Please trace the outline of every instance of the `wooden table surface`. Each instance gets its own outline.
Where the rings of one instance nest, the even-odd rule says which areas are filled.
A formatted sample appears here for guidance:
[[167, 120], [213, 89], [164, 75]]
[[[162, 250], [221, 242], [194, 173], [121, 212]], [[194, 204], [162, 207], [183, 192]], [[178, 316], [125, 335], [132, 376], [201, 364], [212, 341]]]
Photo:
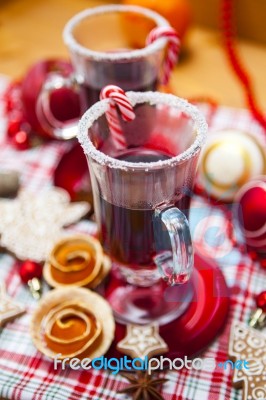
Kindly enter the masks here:
[[[0, 72], [14, 77], [20, 77], [30, 65], [37, 60], [47, 57], [68, 57], [67, 50], [62, 40], [62, 30], [66, 22], [76, 13], [88, 7], [104, 3], [105, 1], [88, 0], [0, 0]], [[210, 96], [221, 104], [240, 107], [245, 105], [241, 88], [231, 71], [221, 45], [219, 32], [193, 27], [187, 36], [183, 48], [183, 57], [175, 71], [171, 82], [175, 93], [183, 97]], [[253, 78], [256, 91], [261, 107], [266, 107], [266, 46], [250, 42], [240, 42], [240, 52]]]
[[[104, 3], [96, 0], [0, 0], [0, 74], [5, 74], [14, 77], [21, 77], [30, 65], [37, 60], [48, 57], [67, 57], [67, 51], [63, 43], [61, 35], [65, 23], [76, 13], [88, 7]], [[182, 59], [174, 73], [171, 84], [176, 94], [185, 97], [210, 96], [222, 104], [232, 106], [243, 107], [244, 103], [242, 92], [229, 67], [220, 42], [219, 33], [200, 28], [193, 27], [186, 39]], [[253, 78], [258, 99], [262, 107], [266, 108], [266, 47], [255, 43], [241, 41], [240, 46], [240, 52]]]

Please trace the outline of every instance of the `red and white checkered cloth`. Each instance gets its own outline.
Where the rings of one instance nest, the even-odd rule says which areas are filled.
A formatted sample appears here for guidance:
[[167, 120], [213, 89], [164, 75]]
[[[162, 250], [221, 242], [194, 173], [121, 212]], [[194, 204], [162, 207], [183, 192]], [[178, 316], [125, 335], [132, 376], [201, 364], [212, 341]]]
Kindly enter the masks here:
[[[68, 369], [58, 372], [54, 370], [52, 362], [35, 349], [29, 334], [29, 322], [36, 303], [32, 298], [28, 290], [21, 282], [15, 266], [15, 259], [3, 252], [0, 256], [0, 281], [5, 283], [8, 294], [18, 302], [25, 305], [28, 311], [25, 315], [6, 325], [0, 332], [0, 398], [16, 400], [67, 400], [97, 400], [126, 399], [127, 397], [116, 392], [128, 385], [122, 377], [99, 371], [76, 371]], [[229, 319], [224, 331], [201, 356], [216, 358], [217, 363], [224, 361], [228, 358], [227, 350], [230, 326], [233, 319], [247, 321], [254, 304], [254, 296], [265, 288], [265, 273], [259, 265], [251, 261], [248, 256], [242, 253], [236, 248], [230, 248], [230, 251], [215, 259], [222, 268], [231, 291], [231, 306]], [[4, 117], [0, 115], [0, 169], [17, 169], [21, 174], [23, 186], [35, 192], [52, 184], [52, 174], [63, 153], [70, 147], [72, 143], [51, 142], [34, 149], [18, 152], [5, 141], [5, 122]], [[217, 369], [212, 372], [184, 369], [179, 372], [166, 372], [162, 373], [170, 380], [163, 386], [162, 395], [167, 400], [208, 400], [241, 399], [241, 392], [232, 388], [230, 370]], [[252, 119], [248, 111], [219, 107], [211, 121], [210, 131], [225, 128], [237, 128], [262, 134], [260, 128]], [[82, 229], [90, 232], [91, 224], [82, 223]], [[202, 207], [212, 212], [207, 203], [201, 201]], [[209, 257], [216, 257], [214, 247]], [[201, 108], [207, 115], [209, 110], [205, 106]], [[4, 79], [0, 80], [0, 84], [4, 85]]]

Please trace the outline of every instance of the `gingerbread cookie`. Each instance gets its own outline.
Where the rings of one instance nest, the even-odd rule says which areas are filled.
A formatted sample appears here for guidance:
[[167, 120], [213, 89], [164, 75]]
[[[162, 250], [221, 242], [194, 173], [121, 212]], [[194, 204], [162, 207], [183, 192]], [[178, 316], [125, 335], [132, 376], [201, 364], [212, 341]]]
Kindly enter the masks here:
[[266, 335], [240, 322], [234, 322], [231, 331], [229, 345], [229, 356], [233, 361], [238, 360], [247, 361], [248, 368], [239, 369], [235, 368], [233, 374], [233, 383], [236, 388], [243, 388], [242, 400], [266, 400]]
[[124, 339], [117, 344], [117, 349], [123, 353], [128, 355], [132, 357], [143, 358], [146, 356], [150, 357], [154, 355], [165, 354], [168, 350], [168, 346], [160, 336], [159, 333], [159, 327], [155, 324], [142, 326], [140, 325], [129, 324], [127, 327], [127, 333]]
[[16, 198], [11, 200], [6, 200], [0, 199], [0, 212], [1, 216], [0, 223], [0, 246], [7, 249], [16, 256], [19, 260], [30, 260], [40, 262], [46, 259], [54, 244], [65, 234], [64, 227], [68, 226], [76, 222], [82, 217], [87, 214], [90, 209], [90, 205], [85, 202], [79, 202], [71, 203], [69, 195], [65, 190], [57, 188], [52, 188], [48, 190], [43, 190], [34, 195], [31, 191], [25, 189], [21, 190]]

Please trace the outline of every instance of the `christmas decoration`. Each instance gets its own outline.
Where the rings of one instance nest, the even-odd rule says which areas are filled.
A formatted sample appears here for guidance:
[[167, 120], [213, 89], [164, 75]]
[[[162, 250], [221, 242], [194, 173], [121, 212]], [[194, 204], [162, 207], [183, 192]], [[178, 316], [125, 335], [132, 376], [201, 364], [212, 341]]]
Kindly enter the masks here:
[[162, 85], [168, 85], [172, 72], [176, 65], [179, 58], [180, 46], [180, 39], [178, 34], [174, 28], [170, 27], [155, 27], [149, 34], [146, 40], [146, 44], [149, 45], [162, 38], [167, 39], [168, 45], [167, 53], [165, 59], [162, 69], [162, 75], [160, 80]]
[[162, 400], [164, 399], [158, 390], [157, 387], [162, 385], [169, 380], [162, 378], [158, 378], [150, 375], [146, 372], [137, 371], [136, 374], [122, 373], [121, 375], [131, 383], [127, 387], [119, 391], [118, 393], [131, 395], [133, 400], [151, 400], [153, 399]]
[[201, 156], [201, 161], [199, 165], [198, 186], [202, 187], [206, 194], [221, 201], [232, 201], [237, 191], [253, 177], [265, 173], [266, 169], [266, 157], [265, 146], [261, 139], [256, 136], [249, 133], [231, 129], [211, 133], [208, 138], [205, 147]]
[[[7, 137], [17, 150], [27, 150], [35, 144], [34, 136], [38, 135], [47, 138], [54, 137], [52, 127], [47, 128], [37, 110], [37, 103], [40, 92], [44, 83], [51, 74], [59, 73], [65, 76], [71, 75], [73, 69], [69, 62], [59, 59], [40, 60], [33, 64], [22, 80], [18, 81], [14, 81], [9, 84], [3, 96], [5, 107], [5, 112], [8, 121], [7, 126]], [[60, 121], [64, 121], [76, 118], [80, 115], [80, 104], [78, 94], [67, 88], [62, 88], [54, 91], [49, 98], [50, 103], [50, 107], [54, 117]]]
[[262, 176], [253, 179], [239, 190], [235, 197], [235, 210], [234, 214], [235, 222], [240, 229], [245, 239], [246, 244], [252, 249], [257, 252], [262, 253], [266, 253], [266, 211], [265, 207], [266, 201], [266, 176]]
[[[60, 359], [76, 357], [80, 359], [87, 358], [93, 359], [101, 356], [106, 353], [112, 342], [114, 335], [115, 324], [111, 309], [108, 303], [99, 295], [87, 289], [81, 288], [60, 288], [48, 292], [40, 301], [37, 308], [34, 312], [30, 325], [30, 332], [34, 343], [38, 350], [50, 358], [56, 358]], [[60, 358], [58, 353], [61, 353]]]
[[266, 130], [266, 119], [265, 117], [259, 108], [255, 96], [253, 84], [250, 75], [243, 64], [238, 53], [235, 42], [236, 42], [236, 30], [233, 21], [234, 7], [235, 3], [234, 0], [221, 0], [221, 21], [223, 37], [226, 52], [230, 63], [232, 68], [237, 76], [243, 88], [244, 94], [245, 94], [246, 102], [250, 109], [254, 117], [262, 127]]
[[[77, 143], [68, 151], [64, 153], [53, 173], [53, 181], [54, 185], [63, 189], [67, 191], [70, 196], [72, 201], [80, 201], [85, 200], [92, 204], [93, 204], [93, 199], [90, 178], [86, 156], [84, 154], [82, 147]], [[75, 165], [75, 168], [72, 166]]]
[[[47, 78], [53, 74], [59, 73], [64, 76], [69, 76], [73, 71], [72, 65], [67, 61], [59, 59], [48, 59], [39, 61], [33, 65], [30, 68], [22, 81], [21, 92], [21, 98], [27, 122], [31, 125], [33, 131], [47, 138], [53, 137], [53, 132], [45, 126], [45, 128], [37, 112], [37, 101], [43, 85]], [[80, 116], [80, 109], [79, 96], [71, 90], [66, 88], [62, 88], [54, 91], [50, 98], [50, 107], [54, 117], [59, 120], [62, 121], [73, 119]]]
[[147, 325], [143, 326], [139, 325], [127, 324], [127, 333], [125, 338], [117, 344], [117, 349], [123, 353], [129, 355], [133, 358], [135, 357], [142, 358], [165, 353], [168, 351], [168, 346], [160, 336], [159, 331], [158, 325], [155, 324], [151, 325]]
[[265, 327], [266, 325], [266, 291], [264, 291], [255, 297], [257, 308], [252, 314], [250, 320], [249, 325], [257, 329], [261, 329]]
[[53, 308], [47, 315], [45, 319], [44, 334], [45, 340], [47, 347], [55, 353], [61, 354], [65, 357], [71, 358], [79, 355], [93, 346], [99, 337], [102, 331], [100, 322], [96, 318], [94, 314], [84, 306], [75, 303], [71, 302], [64, 302], [57, 307]]
[[256, 303], [257, 307], [261, 308], [264, 313], [266, 313], [266, 291], [261, 292], [258, 296], [257, 294], [255, 301], [256, 299]]
[[76, 235], [60, 240], [53, 248], [44, 267], [44, 277], [48, 284], [53, 287], [61, 287], [82, 286], [91, 288], [95, 288], [100, 284], [110, 271], [111, 267], [111, 262], [110, 258], [104, 255], [102, 247], [98, 240], [88, 235]]
[[42, 276], [42, 265], [38, 263], [34, 262], [30, 260], [27, 260], [23, 262], [22, 263], [19, 270], [19, 274], [21, 278], [22, 282], [28, 285], [30, 290], [33, 297], [38, 301], [41, 296], [42, 290], [41, 280]]
[[238, 388], [242, 387], [243, 389], [242, 400], [261, 400], [266, 398], [266, 367], [265, 363], [266, 355], [266, 338], [264, 334], [255, 330], [241, 322], [235, 321], [231, 329], [229, 345], [229, 355], [234, 361], [239, 360], [248, 362], [248, 368], [235, 368], [233, 371], [233, 383]]
[[3, 284], [0, 284], [0, 327], [18, 317], [24, 314], [26, 310], [25, 309], [24, 307], [20, 305], [15, 302], [9, 297], [6, 294], [5, 288]]
[[68, 194], [61, 189], [55, 189], [45, 190], [40, 192], [36, 195], [26, 190], [21, 191], [18, 197], [13, 200], [0, 200], [0, 212], [1, 216], [0, 223], [0, 235], [1, 233], [0, 245], [5, 247], [17, 256], [21, 260], [30, 260], [38, 262], [45, 260], [52, 248], [55, 242], [59, 240], [64, 233], [63, 227], [74, 223], [87, 213], [90, 207], [88, 203], [82, 202], [70, 204], [70, 199]]
[[27, 121], [21, 97], [22, 96], [21, 89], [21, 81], [14, 81], [9, 84], [3, 96], [5, 107], [5, 112], [8, 121], [7, 126], [7, 136], [11, 143], [19, 150], [25, 150], [30, 147], [31, 133], [31, 127]]
[[[119, 87], [114, 85], [107, 85], [101, 90], [100, 97], [101, 100], [110, 98], [109, 108], [106, 113], [106, 117], [115, 147], [119, 150], [126, 149], [127, 145], [123, 130], [120, 123], [119, 117], [121, 116], [123, 120], [128, 122], [135, 119], [135, 114], [132, 106], [130, 101], [123, 90]], [[117, 108], [120, 110], [118, 115]]]

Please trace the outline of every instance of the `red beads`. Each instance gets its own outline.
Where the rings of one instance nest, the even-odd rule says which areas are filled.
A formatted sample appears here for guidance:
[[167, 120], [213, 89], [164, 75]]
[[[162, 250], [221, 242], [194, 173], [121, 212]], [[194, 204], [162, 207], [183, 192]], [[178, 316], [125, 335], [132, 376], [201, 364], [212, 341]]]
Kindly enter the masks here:
[[8, 120], [7, 127], [7, 136], [11, 143], [19, 150], [27, 150], [30, 146], [30, 139], [31, 127], [26, 121], [24, 114], [23, 106], [21, 98], [21, 86], [20, 82], [14, 82], [9, 85], [6, 91], [4, 96], [5, 104], [5, 109]]
[[36, 278], [41, 279], [42, 275], [42, 265], [36, 262], [29, 260], [25, 260], [27, 261], [22, 262], [19, 272], [21, 279], [23, 282], [23, 283], [27, 284], [28, 282], [34, 278]]
[[221, 15], [221, 23], [224, 40], [225, 49], [232, 68], [240, 82], [242, 83], [243, 90], [247, 104], [254, 117], [261, 126], [266, 130], [266, 119], [263, 113], [257, 105], [257, 101], [255, 97], [253, 86], [250, 75], [246, 69], [240, 57], [237, 49], [235, 43], [236, 34], [235, 29], [234, 6], [233, 0], [222, 0]]
[[14, 135], [11, 140], [13, 145], [19, 150], [25, 150], [29, 148], [30, 146], [30, 139], [29, 134], [26, 130], [20, 129], [22, 130], [18, 130]]

